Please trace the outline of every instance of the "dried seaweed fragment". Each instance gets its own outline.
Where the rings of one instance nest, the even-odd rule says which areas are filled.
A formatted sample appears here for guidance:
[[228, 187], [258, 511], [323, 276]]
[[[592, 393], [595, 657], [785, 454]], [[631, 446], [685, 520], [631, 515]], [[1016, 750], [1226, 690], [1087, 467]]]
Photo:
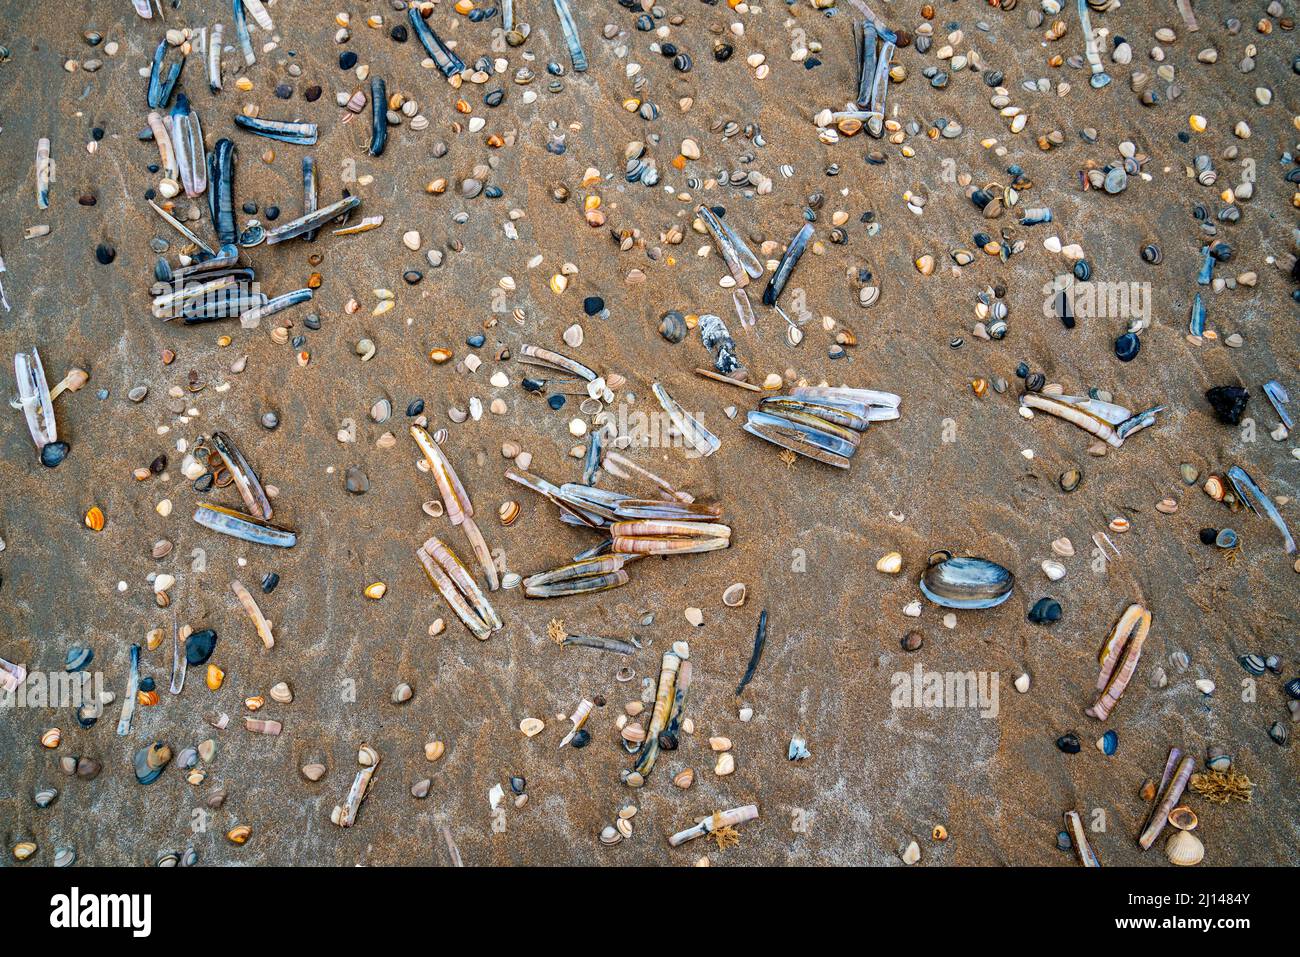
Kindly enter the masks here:
[[1215, 804], [1227, 804], [1233, 801], [1250, 802], [1254, 783], [1242, 772], [1231, 769], [1227, 771], [1211, 771], [1193, 774], [1190, 781], [1191, 790]]

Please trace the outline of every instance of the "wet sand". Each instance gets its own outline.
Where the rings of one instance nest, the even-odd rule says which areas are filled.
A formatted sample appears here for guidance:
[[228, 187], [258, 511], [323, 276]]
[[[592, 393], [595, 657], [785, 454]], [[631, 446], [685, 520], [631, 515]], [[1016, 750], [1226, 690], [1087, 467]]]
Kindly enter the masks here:
[[[93, 729], [81, 730], [67, 709], [15, 709], [0, 715], [0, 835], [37, 842], [36, 866], [71, 845], [81, 865], [151, 865], [160, 852], [194, 846], [202, 864], [447, 865], [446, 825], [467, 865], [556, 864], [891, 864], [916, 839], [925, 865], [1074, 865], [1055, 845], [1065, 810], [1106, 817], [1090, 838], [1104, 865], [1168, 865], [1162, 852], [1137, 850], [1143, 779], [1159, 777], [1168, 748], [1224, 747], [1256, 785], [1252, 803], [1218, 806], [1192, 796], [1209, 865], [1297, 865], [1296, 750], [1269, 740], [1268, 726], [1289, 720], [1281, 684], [1296, 674], [1296, 571], [1265, 518], [1231, 512], [1179, 478], [1184, 461], [1206, 476], [1245, 466], [1298, 529], [1295, 440], [1275, 441], [1262, 383], [1275, 377], [1295, 393], [1299, 347], [1289, 278], [1266, 260], [1291, 253], [1292, 191], [1278, 157], [1295, 143], [1294, 33], [1256, 34], [1262, 4], [1198, 3], [1201, 32], [1187, 35], [1173, 4], [1127, 4], [1093, 22], [1131, 40], [1136, 55], [1103, 92], [1088, 89], [1085, 70], [1047, 67], [1047, 56], [1083, 52], [1077, 19], [1056, 45], [1025, 24], [1027, 11], [940, 1], [932, 51], [900, 50], [909, 77], [888, 92], [897, 121], [960, 120], [957, 140], [907, 137], [915, 157], [865, 135], [819, 144], [812, 114], [850, 99], [856, 84], [848, 2], [830, 19], [802, 2], [742, 14], [690, 0], [664, 5], [695, 69], [677, 74], [621, 6], [575, 10], [591, 69], [549, 94], [546, 60], [568, 63], [552, 7], [538, 0], [519, 13], [534, 29], [501, 78], [456, 92], [387, 31], [401, 16], [386, 5], [349, 3], [353, 40], [337, 48], [332, 4], [271, 4], [280, 44], [244, 73], [227, 51], [225, 91], [209, 94], [201, 56], [191, 56], [182, 81], [208, 136], [237, 141], [236, 200], [299, 212], [301, 148], [234, 133], [232, 116], [250, 102], [266, 117], [316, 120], [322, 205], [338, 198], [346, 162], [374, 182], [345, 184], [386, 221], [378, 231], [245, 251], [272, 296], [324, 276], [313, 303], [286, 313], [312, 361], [233, 321], [189, 328], [150, 317], [151, 237], [178, 238], [144, 203], [158, 149], [136, 138], [147, 113], [142, 76], [165, 25], [136, 19], [129, 4], [14, 3], [0, 73], [0, 232], [12, 311], [0, 315], [5, 354], [37, 345], [52, 384], [74, 365], [91, 372], [87, 387], [55, 400], [67, 461], [42, 469], [18, 411], [0, 432], [0, 658], [58, 671], [69, 645], [89, 645], [117, 701]], [[517, 385], [527, 368], [492, 356], [527, 342], [553, 348], [628, 380], [617, 400], [650, 412], [657, 380], [722, 439], [706, 460], [659, 448], [627, 453], [680, 488], [724, 508], [734, 544], [717, 554], [641, 561], [623, 589], [539, 603], [512, 589], [491, 596], [506, 628], [477, 643], [431, 589], [412, 552], [433, 533], [469, 558], [462, 534], [419, 508], [436, 495], [401, 413], [418, 396], [472, 497], [486, 541], [521, 575], [556, 566], [595, 540], [560, 523], [554, 507], [504, 478], [503, 440], [533, 453], [532, 471], [557, 483], [581, 478], [567, 426], [578, 400], [556, 413]], [[696, 333], [671, 346], [656, 331], [668, 309], [724, 316], [753, 380], [772, 372], [899, 393], [902, 418], [872, 426], [847, 473], [801, 459], [791, 467], [739, 427], [757, 396], [692, 374], [710, 361]], [[741, 332], [715, 255], [676, 192], [719, 206], [754, 247], [793, 235], [809, 193], [824, 193], [816, 239], [790, 281], [816, 317], [795, 349], [752, 285], [758, 328]], [[180, 473], [177, 444], [221, 428], [236, 437], [299, 543], [285, 552], [222, 539], [190, 521], [198, 500], [238, 504], [232, 489], [200, 497]], [[676, 640], [690, 641], [695, 729], [636, 792], [623, 786], [615, 719]], [[1111, 352], [1124, 318], [1085, 318], [1071, 332], [1043, 314], [1044, 285], [1069, 265], [1042, 245], [1050, 234], [1082, 244], [1096, 280], [1149, 283], [1153, 315], [1137, 360], [1122, 365]], [[1020, 360], [1076, 395], [1096, 386], [1134, 410], [1164, 404], [1158, 423], [1098, 459], [1085, 432], [1057, 419], [1017, 415]], [[138, 710], [130, 736], [114, 735], [132, 645], [174, 618], [216, 632], [225, 686], [210, 693], [194, 668], [180, 697], [169, 695], [170, 642], [142, 656], [163, 700]], [[1202, 241], [1190, 209], [1240, 178], [1231, 145], [1256, 162], [1256, 194], [1218, 235], [1235, 253], [1217, 275], [1257, 271], [1257, 286], [1205, 293], [1216, 342], [1185, 339]], [[929, 552], [942, 548], [996, 560], [1017, 574], [1015, 594], [999, 609], [904, 616]], [[1034, 182], [1022, 205], [1052, 207], [1054, 224], [1015, 228], [1027, 246], [1006, 264], [984, 254], [955, 276], [947, 252], [1015, 220], [984, 221], [945, 170], [999, 183], [1013, 162]], [[367, 158], [368, 113], [345, 123], [333, 95], [364, 85], [336, 65], [348, 48], [429, 116], [428, 130], [393, 127], [383, 157]], [[1155, 620], [1137, 675], [1109, 721], [1088, 719], [1101, 642], [1128, 603], [1142, 602]], [[993, 672], [999, 677], [999, 710], [892, 708], [893, 674], [924, 670]], [[1022, 135], [1008, 133], [980, 76], [967, 70], [936, 91], [920, 76], [954, 22], [1032, 117]], [[218, 754], [197, 788], [173, 765], [149, 787], [135, 783], [130, 756], [154, 738], [179, 751], [213, 736]], [[1167, 48], [1184, 95], [1148, 109], [1128, 87], [1161, 25], [1180, 34]], [[734, 848], [666, 843], [698, 815], [753, 802], [762, 810]], [[1119, 197], [1077, 188], [1083, 164], [1115, 162], [1123, 139], [1151, 159]], [[339, 830], [328, 817], [349, 790], [362, 742], [384, 758], [354, 828]], [[1237, 382], [1249, 386], [1256, 441], [1213, 419], [1204, 390]], [[631, 660], [548, 641], [551, 617], [577, 632], [637, 637], [645, 647]], [[500, 21], [474, 24], [441, 6], [430, 21], [472, 64]], [[972, 336], [976, 294], [1004, 284], [1010, 331], [1000, 343]], [[296, 699], [258, 713], [285, 724], [278, 739], [243, 731], [243, 698], [290, 683]], [[662, 115], [651, 123], [625, 110], [627, 62], [640, 63]], [[58, 170], [50, 210], [36, 209], [33, 162], [38, 137], [49, 136]], [[234, 577], [253, 589], [278, 638], [266, 652], [228, 587]], [[662, 174], [657, 188], [623, 182], [624, 147], [646, 140]], [[762, 607], [771, 631], [740, 722], [735, 696]], [[750, 167], [775, 180], [770, 196], [685, 184]], [[1242, 701], [1240, 654], [1279, 654], [1284, 675], [1257, 678], [1258, 700]], [[575, 705], [600, 694], [588, 748], [556, 750]], [[1093, 571], [1090, 536], [1121, 514], [1133, 525], [1102, 572]], [[231, 24], [228, 5], [183, 0], [169, 28]], [[457, 184], [490, 155], [503, 198], [462, 200]], [[98, 73], [64, 72], [64, 59], [103, 56], [80, 39], [89, 28], [122, 45]], [[596, 838], [626, 801], [638, 805], [632, 838], [606, 848]], [[1236, 562], [1196, 539], [1202, 526], [1236, 528], [1243, 544]], [[488, 791], [526, 777], [528, 805], [493, 816]], [[185, 423], [166, 406], [193, 369], [206, 383]], [[455, 425], [446, 410], [499, 395], [510, 411]], [[1038, 569], [1060, 535], [1078, 550], [1057, 584]], [[62, 775], [59, 757], [97, 756], [105, 771], [90, 783]], [[715, 62], [708, 30], [746, 23], [729, 62]], [[874, 3], [889, 24], [915, 31], [920, 3]], [[822, 315], [855, 333], [859, 345], [832, 361]], [[795, 28], [824, 45], [814, 70], [789, 58]], [[715, 777], [709, 735], [733, 739], [736, 773]], [[1220, 186], [1198, 187], [1184, 172], [1199, 152], [1214, 156]], [[619, 251], [609, 229], [634, 229], [664, 256]], [[1027, 609], [1048, 594], [1065, 608], [1054, 626], [1030, 625]], [[713, 130], [718, 120], [760, 124], [766, 146]], [[479, 134], [453, 128], [458, 95], [488, 122]], [[198, 834], [192, 816], [218, 785], [229, 797]], [[1020, 83], [1043, 76], [1073, 84], [1068, 96], [1025, 92]], [[171, 609], [156, 608], [148, 575], [174, 574]], [[130, 472], [166, 452], [169, 477], [136, 482]], [[581, 197], [600, 194], [607, 228], [583, 223]], [[874, 274], [880, 302], [859, 307], [857, 268]], [[685, 136], [704, 153], [679, 173], [669, 164]], [[892, 549], [905, 556], [900, 576], [876, 573], [875, 560]], [[524, 51], [536, 55], [531, 87], [510, 82]], [[743, 608], [724, 608], [721, 591], [737, 580], [749, 588]], [[835, 209], [849, 213], [846, 245], [827, 241]], [[566, 261], [579, 268], [559, 297], [546, 281]], [[519, 521], [502, 529], [495, 510], [507, 498], [521, 503]], [[1179, 143], [1191, 112], [1209, 117], [1210, 130]], [[785, 760], [791, 734], [807, 737], [810, 760]], [[366, 470], [369, 493], [345, 492], [348, 467]], [[998, 376], [1011, 385], [977, 398], [970, 380]], [[312, 784], [297, 769], [319, 755], [329, 772]], [[366, 410], [387, 395], [396, 413], [377, 425]], [[396, 308], [372, 317], [378, 288], [394, 290]], [[1260, 46], [1253, 75], [1235, 67], [1249, 42]], [[604, 297], [609, 318], [583, 316], [587, 295]], [[1068, 496], [1055, 479], [1071, 466], [1085, 478]], [[1066, 143], [1044, 154], [1033, 140], [1056, 128]], [[1109, 727], [1120, 736], [1111, 758], [1092, 744]], [[562, 156], [545, 151], [550, 122], [566, 137]], [[929, 194], [921, 217], [905, 208], [906, 190]], [[81, 523], [91, 505], [108, 517], [97, 535]], [[1053, 742], [1072, 730], [1084, 748], [1067, 756]], [[254, 827], [242, 848], [222, 836], [238, 823]], [[761, 82], [744, 58], [758, 51], [772, 69]], [[47, 810], [31, 798], [45, 784], [62, 792]], [[528, 715], [548, 724], [533, 740], [517, 730]], [[560, 340], [573, 321], [586, 333], [578, 350]], [[51, 753], [37, 739], [56, 725], [64, 742]], [[433, 737], [448, 749], [435, 765], [421, 751]], [[926, 644], [910, 655], [898, 643], [913, 628]], [[1158, 267], [1138, 257], [1148, 241], [1164, 249]], [[366, 336], [378, 353], [362, 364], [352, 346]], [[203, 715], [225, 711], [233, 727], [216, 732]], [[685, 766], [697, 772], [688, 792], [670, 782]], [[607, 176], [595, 190], [580, 186], [587, 166]], [[453, 348], [455, 363], [431, 365], [433, 347]], [[111, 266], [94, 262], [101, 241], [117, 247]], [[925, 278], [911, 264], [923, 253], [940, 264]], [[346, 418], [357, 423], [354, 445], [335, 439]], [[401, 681], [416, 689], [408, 704], [389, 701]], [[1273, 87], [1273, 105], [1257, 107], [1253, 86]], [[162, 537], [176, 546], [160, 563], [149, 550]], [[272, 570], [282, 579], [270, 596], [255, 587]], [[1214, 44], [1219, 63], [1197, 64], [1195, 51]], [[494, 85], [507, 93], [499, 109], [481, 105]], [[410, 228], [424, 236], [419, 254], [401, 245]], [[436, 176], [453, 183], [442, 197], [423, 191]], [[22, 229], [40, 222], [51, 234], [24, 242]], [[1247, 21], [1235, 38], [1221, 24], [1229, 14]], [[389, 586], [380, 602], [362, 596], [373, 581]], [[660, 241], [673, 225], [687, 233], [678, 247]], [[484, 361], [475, 374], [457, 365], [472, 351]], [[425, 801], [408, 791], [431, 776]], [[512, 385], [489, 386], [499, 365]], [[503, 238], [511, 209], [519, 239]], [[494, 298], [503, 275], [518, 288]]]

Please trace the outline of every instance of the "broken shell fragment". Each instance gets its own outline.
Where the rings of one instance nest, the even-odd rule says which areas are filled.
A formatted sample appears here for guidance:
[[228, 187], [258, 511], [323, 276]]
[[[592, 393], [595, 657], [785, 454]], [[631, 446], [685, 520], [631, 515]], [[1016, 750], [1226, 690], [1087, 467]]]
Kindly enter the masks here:
[[730, 607], [739, 607], [743, 605], [746, 598], [747, 590], [744, 583], [734, 583], [725, 589], [722, 596], [722, 601], [725, 606]]
[[519, 729], [524, 735], [531, 738], [541, 732], [544, 728], [544, 722], [540, 719], [533, 717], [523, 719], [520, 723]]

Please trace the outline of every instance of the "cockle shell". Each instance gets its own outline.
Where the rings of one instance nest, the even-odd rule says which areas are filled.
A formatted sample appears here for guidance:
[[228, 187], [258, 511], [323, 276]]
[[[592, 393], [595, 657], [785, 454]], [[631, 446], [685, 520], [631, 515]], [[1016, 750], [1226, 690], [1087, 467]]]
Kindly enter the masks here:
[[723, 604], [729, 607], [741, 607], [745, 602], [747, 591], [745, 584], [737, 582], [727, 587], [724, 591], [722, 597]]
[[1204, 845], [1197, 836], [1187, 830], [1179, 830], [1171, 836], [1166, 845], [1166, 855], [1171, 862], [1179, 866], [1194, 866], [1202, 861], [1205, 852]]
[[931, 556], [931, 563], [924, 572], [919, 582], [922, 593], [934, 603], [944, 607], [963, 609], [977, 609], [994, 607], [1009, 599], [1014, 583], [1014, 575], [1002, 566], [985, 559], [970, 557], [951, 557], [948, 553], [940, 552]]

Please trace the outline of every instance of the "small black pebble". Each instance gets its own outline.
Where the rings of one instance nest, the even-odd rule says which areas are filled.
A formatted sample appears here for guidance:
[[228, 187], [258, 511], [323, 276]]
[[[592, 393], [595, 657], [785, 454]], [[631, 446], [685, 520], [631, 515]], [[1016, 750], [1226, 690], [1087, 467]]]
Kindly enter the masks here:
[[267, 206], [264, 212], [266, 219], [270, 221], [274, 221], [279, 218], [281, 212], [278, 206]]
[[1199, 538], [1203, 545], [1214, 545], [1218, 534], [1218, 530], [1213, 528], [1202, 528], [1199, 532]]
[[598, 296], [589, 296], [584, 299], [583, 305], [586, 315], [590, 316], [594, 316], [601, 312], [605, 307], [604, 300]]
[[574, 749], [583, 749], [590, 741], [590, 733], [585, 729], [581, 729], [574, 734], [574, 736], [569, 743]]
[[95, 255], [99, 263], [103, 265], [109, 265], [116, 259], [116, 250], [111, 244], [101, 243], [96, 248]]
[[250, 215], [256, 214], [259, 208], [257, 204], [252, 202], [246, 202], [242, 204], [241, 208], [244, 213]]
[[315, 102], [322, 95], [322, 88], [318, 85], [313, 85], [306, 88], [304, 92], [304, 99], [308, 102]]
[[291, 85], [282, 83], [277, 85], [275, 88], [274, 93], [278, 98], [287, 100], [292, 96], [293, 90]]
[[345, 51], [340, 54], [338, 63], [341, 69], [346, 70], [350, 70], [356, 65], [358, 58], [356, 53], [352, 51]]
[[469, 337], [466, 341], [467, 345], [473, 348], [481, 348], [485, 342], [485, 337], [481, 334], [477, 334]]
[[550, 408], [557, 411], [565, 405], [566, 397], [561, 394], [555, 394], [547, 398], [547, 403]]
[[407, 41], [408, 37], [408, 32], [406, 26], [401, 24], [396, 24], [390, 32], [390, 37], [395, 41], [399, 43], [403, 43]]

